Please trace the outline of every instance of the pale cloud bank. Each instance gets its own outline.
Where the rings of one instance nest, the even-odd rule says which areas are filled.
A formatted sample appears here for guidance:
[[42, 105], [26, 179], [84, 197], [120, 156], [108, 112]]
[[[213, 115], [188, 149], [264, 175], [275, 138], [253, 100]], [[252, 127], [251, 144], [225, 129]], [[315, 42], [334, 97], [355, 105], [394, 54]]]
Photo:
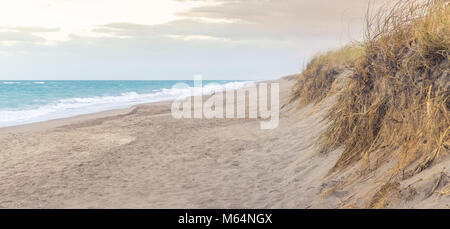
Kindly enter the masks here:
[[[109, 23], [98, 23], [88, 24], [80, 30], [71, 31], [64, 27], [27, 25], [3, 26], [0, 22], [0, 59], [10, 67], [0, 69], [0, 79], [174, 79], [188, 79], [194, 74], [200, 73], [211, 79], [262, 79], [273, 78], [300, 71], [304, 61], [317, 52], [342, 45], [350, 41], [362, 39], [364, 16], [369, 0], [274, 0], [179, 0], [177, 4], [191, 4], [188, 9], [175, 12], [171, 19], [163, 23], [146, 23], [146, 19], [136, 20], [131, 16], [129, 21], [124, 16], [108, 18]], [[152, 5], [156, 7], [165, 3], [161, 1]], [[65, 0], [73, 5], [77, 1]], [[108, 2], [103, 2], [107, 11]], [[121, 12], [118, 8], [113, 12]], [[46, 8], [51, 6], [42, 5]]]

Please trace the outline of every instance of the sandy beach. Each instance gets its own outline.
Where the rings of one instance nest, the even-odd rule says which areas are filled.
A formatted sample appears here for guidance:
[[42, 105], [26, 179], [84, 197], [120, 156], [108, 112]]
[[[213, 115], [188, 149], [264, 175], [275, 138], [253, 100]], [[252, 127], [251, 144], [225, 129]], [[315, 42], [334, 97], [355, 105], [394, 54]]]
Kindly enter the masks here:
[[[326, 176], [343, 150], [339, 149], [325, 154], [319, 154], [317, 141], [327, 124], [324, 116], [334, 97], [318, 104], [298, 109], [296, 104], [287, 104], [290, 90], [295, 80], [288, 78], [279, 79], [281, 113], [279, 127], [272, 130], [261, 130], [257, 119], [174, 119], [171, 115], [171, 102], [162, 102], [136, 106], [131, 108], [21, 126], [0, 129], [0, 208], [316, 208], [365, 207], [374, 186], [370, 177], [363, 182], [354, 183], [336, 189], [342, 180], [351, 177], [350, 173], [359, 167], [355, 166], [344, 172]], [[449, 161], [445, 160], [439, 164], [417, 176], [402, 182], [401, 186], [427, 187], [442, 173], [449, 170], [443, 166]], [[393, 202], [392, 207], [448, 207], [448, 196], [442, 196], [432, 194], [428, 199], [417, 198], [408, 202]]]

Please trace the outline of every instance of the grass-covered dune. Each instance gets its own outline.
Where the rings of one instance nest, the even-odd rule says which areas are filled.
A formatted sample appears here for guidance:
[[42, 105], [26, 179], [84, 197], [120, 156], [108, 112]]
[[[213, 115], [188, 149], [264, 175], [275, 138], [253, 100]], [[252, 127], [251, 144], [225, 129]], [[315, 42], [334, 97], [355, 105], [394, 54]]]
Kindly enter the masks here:
[[[373, 13], [368, 10], [365, 41], [320, 55], [312, 59], [298, 79], [291, 95], [292, 100], [302, 105], [313, 102], [317, 103], [333, 94], [337, 94], [337, 100], [329, 112], [330, 125], [322, 140], [324, 152], [340, 147], [345, 149], [330, 173], [341, 171], [357, 162], [361, 164], [362, 175], [375, 171], [389, 161], [395, 161], [395, 165], [391, 166], [389, 170], [383, 171], [389, 178], [384, 184], [389, 184], [415, 175], [447, 156], [450, 150], [450, 71], [450, 8], [449, 1], [441, 0], [432, 1], [402, 1], [383, 9], [377, 13]], [[338, 92], [331, 90], [339, 74], [347, 70], [352, 72]]]

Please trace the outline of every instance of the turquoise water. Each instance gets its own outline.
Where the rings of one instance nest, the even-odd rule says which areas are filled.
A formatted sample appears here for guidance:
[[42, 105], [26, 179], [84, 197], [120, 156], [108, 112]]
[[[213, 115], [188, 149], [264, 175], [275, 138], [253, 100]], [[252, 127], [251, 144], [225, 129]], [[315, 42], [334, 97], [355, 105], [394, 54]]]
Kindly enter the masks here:
[[[138, 104], [175, 99], [188, 96], [192, 93], [196, 94], [205, 93], [221, 90], [235, 89], [242, 86], [247, 82], [241, 81], [203, 81], [203, 90], [194, 90], [193, 85], [193, 81], [167, 81], [162, 81], [0, 81], [0, 127], [10, 126], [30, 123], [102, 111], [112, 109], [123, 108]], [[187, 88], [171, 88], [178, 83], [183, 83], [187, 85]]]

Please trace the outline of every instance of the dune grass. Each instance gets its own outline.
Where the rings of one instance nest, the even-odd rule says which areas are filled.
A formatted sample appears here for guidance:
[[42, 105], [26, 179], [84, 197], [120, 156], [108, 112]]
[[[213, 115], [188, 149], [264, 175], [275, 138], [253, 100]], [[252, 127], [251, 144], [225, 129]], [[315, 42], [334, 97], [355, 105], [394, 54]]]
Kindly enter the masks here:
[[395, 160], [397, 165], [389, 171], [392, 178], [404, 179], [422, 171], [450, 152], [450, 100], [450, 76], [449, 72], [450, 40], [450, 6], [448, 0], [433, 0], [431, 1], [400, 1], [373, 14], [368, 11], [365, 41], [355, 50], [344, 49], [316, 57], [310, 62], [295, 86], [292, 98], [298, 98], [307, 103], [318, 101], [325, 98], [335, 78], [342, 70], [342, 65], [353, 70], [346, 86], [340, 93], [338, 100], [329, 112], [330, 125], [324, 137], [324, 150], [326, 151], [342, 146], [346, 148], [330, 173], [340, 170], [358, 161], [362, 161], [363, 170], [371, 172], [388, 160]]
[[367, 40], [364, 44], [365, 54], [354, 64], [354, 75], [330, 113], [331, 124], [325, 146], [331, 148], [343, 145], [346, 149], [334, 168], [342, 168], [362, 158], [367, 169], [376, 169], [380, 161], [396, 158], [398, 162], [392, 173], [406, 178], [428, 167], [436, 160], [449, 152], [450, 109], [449, 90], [450, 20], [450, 7], [447, 1], [438, 0], [421, 3], [414, 1], [400, 1], [390, 10], [379, 13], [367, 21]]
[[345, 69], [350, 67], [356, 60], [362, 56], [363, 52], [362, 47], [356, 44], [353, 44], [337, 50], [333, 50], [316, 56], [308, 63], [305, 69], [299, 77], [291, 94], [291, 102], [300, 98], [300, 104], [303, 105], [313, 102], [319, 102], [328, 95], [337, 76], [342, 73]]

